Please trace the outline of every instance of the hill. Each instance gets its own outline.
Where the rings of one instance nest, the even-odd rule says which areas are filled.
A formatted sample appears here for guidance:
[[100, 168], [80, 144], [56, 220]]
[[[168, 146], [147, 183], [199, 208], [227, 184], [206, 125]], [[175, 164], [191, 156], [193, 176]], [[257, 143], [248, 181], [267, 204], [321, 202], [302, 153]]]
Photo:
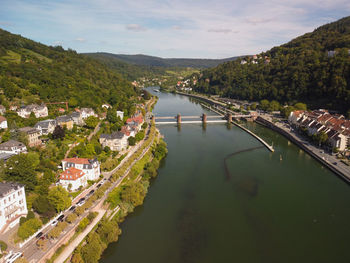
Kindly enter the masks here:
[[2, 94], [0, 97], [0, 104], [7, 106], [11, 103], [22, 104], [46, 102], [69, 101], [69, 105], [72, 109], [77, 106], [99, 108], [101, 104], [107, 102], [120, 108], [126, 110], [132, 106], [131, 97], [136, 95], [136, 92], [129, 81], [125, 80], [119, 73], [96, 60], [79, 54], [72, 50], [65, 50], [59, 46], [55, 47], [47, 46], [42, 44], [0, 29], [0, 90]]
[[335, 22], [320, 27], [310, 33], [305, 34], [283, 45], [273, 48], [254, 57], [248, 56], [233, 62], [227, 62], [212, 69], [204, 70], [201, 74], [195, 89], [200, 92], [211, 94], [217, 94], [228, 97], [241, 99], [256, 100], [266, 99], [278, 101], [282, 103], [293, 103], [297, 101], [305, 102], [312, 107], [319, 107], [339, 110], [344, 112], [350, 109], [350, 17], [346, 17]]
[[137, 55], [132, 55], [116, 54], [106, 53], [100, 52], [102, 53], [85, 53], [88, 55], [94, 57], [108, 57], [112, 58], [129, 63], [137, 65], [156, 67], [171, 68], [177, 67], [182, 68], [190, 67], [193, 68], [207, 68], [214, 67], [222, 63], [229, 61], [235, 60], [239, 57], [234, 57], [223, 59], [202, 59], [180, 58], [162, 58], [158, 57], [139, 54]]

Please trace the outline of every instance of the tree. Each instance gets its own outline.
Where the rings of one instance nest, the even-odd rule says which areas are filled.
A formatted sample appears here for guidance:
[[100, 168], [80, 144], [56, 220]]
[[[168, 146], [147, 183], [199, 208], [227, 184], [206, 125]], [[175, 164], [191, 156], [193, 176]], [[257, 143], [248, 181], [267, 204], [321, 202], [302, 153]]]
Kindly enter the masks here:
[[136, 143], [136, 138], [132, 136], [131, 135], [128, 139], [128, 142], [130, 146], [134, 146]]
[[84, 208], [80, 206], [75, 209], [75, 214], [78, 216], [82, 215], [84, 212]]
[[74, 252], [74, 253], [71, 260], [72, 263], [84, 263], [83, 259], [80, 254], [80, 251], [76, 252]]
[[42, 223], [39, 219], [35, 218], [31, 219], [22, 224], [18, 229], [17, 234], [22, 240], [24, 240], [35, 233], [42, 225]]
[[89, 116], [89, 117], [85, 119], [85, 126], [89, 128], [93, 128], [92, 129], [96, 127], [99, 121], [99, 120], [97, 117], [93, 116]]
[[109, 108], [107, 112], [106, 118], [110, 123], [114, 123], [118, 121], [118, 116], [117, 118], [116, 110], [112, 109], [114, 108]]
[[139, 131], [135, 136], [136, 141], [141, 141], [145, 136], [145, 132], [143, 131]]
[[39, 195], [34, 201], [32, 205], [33, 209], [38, 213], [43, 216], [47, 218], [52, 218], [55, 214], [55, 208], [49, 201], [47, 196]]
[[259, 104], [260, 109], [265, 110], [263, 111], [267, 111], [269, 107], [269, 103], [270, 104], [268, 100], [265, 99], [260, 101], [260, 106]]
[[102, 241], [103, 242], [107, 245], [112, 242], [116, 242], [118, 239], [118, 237], [121, 233], [121, 231], [119, 227], [117, 222], [113, 221], [106, 220], [102, 221], [96, 231], [99, 235]]
[[50, 203], [54, 206], [57, 212], [63, 211], [64, 210], [71, 206], [71, 200], [69, 196], [69, 194], [63, 187], [59, 185], [49, 190], [48, 199]]
[[256, 110], [257, 106], [257, 104], [256, 103], [252, 103], [250, 107], [252, 111], [253, 110]]
[[52, 138], [55, 139], [63, 139], [65, 136], [65, 132], [63, 128], [59, 125], [57, 125], [54, 130], [52, 134]]
[[24, 184], [27, 191], [29, 191], [33, 190], [38, 181], [36, 173], [30, 159], [26, 154], [21, 153], [12, 157], [7, 161], [5, 170], [4, 175], [4, 179], [8, 181], [13, 181]]
[[301, 102], [297, 103], [294, 105], [294, 106], [296, 110], [307, 110], [307, 105], [303, 103], [299, 103]]
[[97, 263], [100, 258], [100, 257], [105, 246], [102, 246], [102, 242], [98, 234], [94, 232], [93, 232], [88, 235], [87, 240], [87, 244], [83, 247], [81, 249], [81, 253], [85, 263]]
[[68, 223], [72, 223], [77, 219], [77, 215], [74, 213], [69, 214], [66, 218], [66, 220]]
[[134, 183], [129, 186], [125, 187], [125, 189], [123, 189], [121, 193], [121, 197], [122, 201], [132, 204], [135, 207], [142, 204], [143, 202], [143, 200], [146, 194], [146, 192], [143, 186], [139, 183]]
[[82, 219], [79, 224], [77, 228], [77, 232], [79, 232], [85, 229], [90, 222], [89, 221], [87, 217], [86, 217]]
[[41, 238], [36, 242], [36, 246], [37, 245], [39, 249], [44, 250], [46, 249], [47, 240], [45, 239], [41, 239]]

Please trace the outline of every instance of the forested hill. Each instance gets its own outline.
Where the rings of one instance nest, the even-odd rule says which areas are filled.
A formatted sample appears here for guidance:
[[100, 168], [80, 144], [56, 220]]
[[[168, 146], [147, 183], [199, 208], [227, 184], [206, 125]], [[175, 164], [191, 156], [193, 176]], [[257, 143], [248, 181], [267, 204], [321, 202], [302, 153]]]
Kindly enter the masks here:
[[138, 54], [140, 55], [132, 55], [116, 54], [106, 53], [100, 52], [102, 53], [86, 53], [86, 55], [103, 57], [108, 57], [113, 58], [129, 63], [146, 66], [169, 68], [170, 67], [177, 67], [182, 68], [186, 67], [199, 68], [205, 68], [214, 67], [222, 63], [229, 61], [235, 60], [239, 57], [234, 57], [223, 59], [202, 59], [180, 58], [163, 58]]
[[320, 27], [313, 31], [297, 38], [284, 45], [279, 46], [259, 55], [255, 58], [251, 56], [232, 62], [225, 63], [213, 69], [204, 70], [195, 89], [200, 92], [220, 95], [235, 98], [254, 100], [259, 100], [263, 99], [276, 100], [283, 103], [292, 103], [296, 101], [305, 102], [312, 107], [320, 107], [345, 111], [350, 110], [350, 17], [346, 17], [335, 22]]
[[10, 103], [25, 104], [31, 103], [46, 102], [69, 101], [69, 106], [73, 108], [77, 106], [84, 107], [100, 107], [102, 103], [108, 102], [121, 108], [131, 107], [130, 97], [137, 94], [131, 84], [115, 71], [98, 61], [83, 55], [78, 54], [72, 50], [65, 51], [61, 46], [50, 47], [0, 29], [0, 91], [3, 93], [0, 96], [0, 103], [6, 106]]

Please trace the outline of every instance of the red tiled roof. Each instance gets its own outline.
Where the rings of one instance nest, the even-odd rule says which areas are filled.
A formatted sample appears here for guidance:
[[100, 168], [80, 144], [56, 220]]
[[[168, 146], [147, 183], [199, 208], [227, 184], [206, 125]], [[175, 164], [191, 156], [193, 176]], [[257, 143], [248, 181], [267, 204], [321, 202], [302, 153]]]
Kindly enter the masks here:
[[61, 173], [60, 178], [62, 180], [76, 180], [81, 177], [84, 176], [84, 172], [82, 170], [72, 167], [70, 167]]
[[143, 119], [142, 114], [140, 114], [131, 118], [128, 118], [126, 122], [129, 123], [133, 122], [142, 123], [143, 121]]
[[7, 120], [5, 117], [1, 116], [0, 117], [0, 123], [2, 123], [2, 122]]
[[123, 126], [121, 129], [121, 132], [125, 134], [126, 136], [130, 136], [130, 131], [129, 131], [127, 126]]
[[62, 161], [65, 161], [70, 163], [81, 164], [90, 164], [89, 161], [89, 159], [85, 158], [79, 158], [75, 157], [73, 158], [66, 158]]

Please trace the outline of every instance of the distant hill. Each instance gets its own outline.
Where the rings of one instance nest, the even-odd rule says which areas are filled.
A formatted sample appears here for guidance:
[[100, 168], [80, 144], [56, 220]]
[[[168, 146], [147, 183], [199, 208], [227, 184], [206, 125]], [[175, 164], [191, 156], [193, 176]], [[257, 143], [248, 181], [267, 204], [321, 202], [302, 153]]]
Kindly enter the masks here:
[[305, 102], [312, 107], [319, 107], [339, 110], [344, 112], [350, 109], [350, 17], [346, 17], [335, 22], [320, 27], [310, 33], [305, 34], [287, 43], [260, 54], [256, 57], [248, 56], [238, 60], [225, 63], [211, 69], [203, 70], [195, 89], [200, 92], [212, 94], [219, 94], [223, 96], [240, 99], [257, 100], [265, 99], [276, 100], [282, 103], [293, 103], [297, 101]]
[[101, 104], [106, 102], [126, 110], [131, 109], [133, 102], [129, 99], [137, 94], [131, 83], [121, 76], [117, 70], [113, 70], [102, 63], [92, 58], [81, 55], [72, 50], [65, 50], [59, 46], [55, 47], [47, 46], [23, 37], [0, 29], [0, 103], [6, 106], [14, 102], [18, 105], [22, 104], [46, 102], [69, 101], [69, 106], [73, 108], [77, 106], [100, 108]]
[[224, 62], [236, 60], [239, 57], [234, 57], [223, 59], [202, 59], [180, 58], [162, 58], [158, 57], [139, 54], [137, 55], [132, 55], [116, 54], [106, 53], [100, 52], [102, 53], [84, 53], [87, 55], [94, 57], [106, 57], [118, 59], [118, 60], [137, 65], [168, 68], [171, 67], [178, 67], [182, 68], [186, 67], [199, 68], [207, 68], [214, 67]]

